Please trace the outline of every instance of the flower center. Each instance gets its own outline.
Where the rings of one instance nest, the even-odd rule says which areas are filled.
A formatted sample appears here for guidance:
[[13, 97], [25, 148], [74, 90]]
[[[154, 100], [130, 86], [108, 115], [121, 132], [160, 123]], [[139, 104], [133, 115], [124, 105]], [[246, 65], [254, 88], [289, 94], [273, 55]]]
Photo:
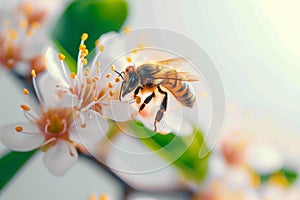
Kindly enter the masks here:
[[48, 122], [48, 124], [47, 131], [51, 133], [56, 134], [61, 133], [64, 129], [65, 123], [63, 123], [61, 119], [56, 115], [55, 116], [51, 116], [51, 117]]

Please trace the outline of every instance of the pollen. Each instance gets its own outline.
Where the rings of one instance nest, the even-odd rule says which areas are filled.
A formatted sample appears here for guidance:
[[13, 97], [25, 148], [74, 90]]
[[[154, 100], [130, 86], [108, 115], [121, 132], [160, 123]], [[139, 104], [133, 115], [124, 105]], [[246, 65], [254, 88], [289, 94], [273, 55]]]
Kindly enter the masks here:
[[60, 60], [65, 60], [65, 55], [63, 54], [58, 54], [59, 61]]
[[109, 200], [110, 199], [109, 195], [105, 194], [103, 194], [100, 198], [99, 200]]
[[84, 123], [80, 125], [82, 129], [83, 128], [87, 128], [85, 127], [87, 126], [86, 123]]
[[96, 48], [99, 44], [99, 42], [98, 38], [95, 42], [95, 46]]
[[82, 61], [83, 65], [87, 65], [88, 63], [87, 59], [83, 59]]
[[99, 99], [96, 97], [94, 97], [94, 101], [97, 101]]
[[24, 87], [23, 92], [26, 96], [27, 95], [29, 94], [29, 91], [25, 88]]
[[109, 81], [108, 86], [109, 88], [113, 88], [113, 84], [110, 82]]
[[73, 71], [70, 75], [71, 78], [74, 79], [76, 78], [76, 75]]
[[109, 93], [110, 96], [113, 96], [114, 95], [114, 91], [110, 90]]
[[83, 33], [81, 37], [82, 42], [83, 41], [87, 40], [88, 36], [88, 34], [87, 33]]
[[[98, 60], [96, 63], [96, 66], [98, 66], [98, 68], [101, 64]], [[99, 73], [100, 72], [100, 68], [99, 68], [99, 72], [96, 73]]]
[[34, 69], [31, 70], [31, 75], [32, 77], [36, 77], [36, 73]]
[[115, 80], [116, 84], [117, 83], [121, 80], [120, 77], [116, 77]]
[[15, 38], [16, 40], [18, 36], [18, 32], [14, 29], [10, 29], [12, 30], [9, 30], [9, 34], [11, 38], [15, 40]]
[[86, 49], [83, 49], [81, 50], [83, 54], [85, 54], [86, 57], [89, 53], [88, 49], [84, 48]]
[[111, 75], [111, 73], [107, 73], [109, 74], [106, 74], [106, 78], [109, 78]]
[[113, 65], [111, 65], [110, 69], [112, 70], [110, 71], [115, 71], [115, 66]]
[[131, 30], [129, 26], [125, 26], [123, 30], [124, 33], [129, 33]]
[[31, 29], [27, 30], [26, 34], [28, 35], [26, 36], [32, 36], [33, 33]]
[[101, 46], [99, 48], [100, 52], [104, 52], [105, 49], [103, 45], [99, 45]]
[[16, 126], [15, 128], [16, 132], [22, 132], [23, 131], [23, 127], [21, 126]]
[[25, 111], [30, 111], [30, 107], [24, 104], [22, 104], [20, 105], [21, 109], [23, 109]]
[[132, 52], [134, 54], [138, 53], [137, 52], [137, 49], [133, 49]]
[[126, 57], [127, 62], [132, 62], [132, 61], [131, 57]]
[[89, 76], [89, 68], [86, 68], [84, 72], [84, 76]]
[[41, 24], [37, 21], [35, 21], [31, 23], [31, 26], [34, 28], [38, 28], [40, 25]]
[[82, 44], [80, 44], [79, 49], [80, 50], [86, 49], [86, 45]]
[[20, 28], [21, 28], [25, 29], [27, 26], [27, 22], [24, 20], [22, 20], [22, 22], [21, 20], [19, 24]]

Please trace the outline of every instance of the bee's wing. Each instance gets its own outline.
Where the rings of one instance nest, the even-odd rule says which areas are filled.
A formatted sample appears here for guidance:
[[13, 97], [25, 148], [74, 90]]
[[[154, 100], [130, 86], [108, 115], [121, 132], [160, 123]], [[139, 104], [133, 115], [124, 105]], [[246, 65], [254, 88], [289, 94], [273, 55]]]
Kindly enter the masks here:
[[187, 61], [187, 60], [183, 58], [179, 57], [174, 57], [176, 58], [172, 58], [164, 60], [157, 61], [157, 63], [165, 65], [169, 65], [173, 66], [180, 65], [188, 62]]
[[173, 71], [169, 71], [161, 73], [154, 74], [153, 77], [155, 79], [169, 79], [185, 81], [192, 82], [199, 81], [200, 79], [200, 77], [198, 75], [187, 72], [179, 72], [175, 70], [171, 70]]

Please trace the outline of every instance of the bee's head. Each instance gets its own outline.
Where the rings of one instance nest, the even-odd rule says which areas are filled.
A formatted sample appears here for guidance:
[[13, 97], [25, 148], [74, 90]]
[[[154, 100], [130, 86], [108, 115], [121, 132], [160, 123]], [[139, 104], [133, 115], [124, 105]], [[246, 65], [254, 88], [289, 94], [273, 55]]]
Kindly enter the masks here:
[[123, 97], [127, 94], [131, 92], [137, 87], [139, 82], [139, 78], [136, 73], [135, 68], [134, 66], [128, 66], [125, 70], [124, 76], [123, 87], [121, 88], [122, 96]]

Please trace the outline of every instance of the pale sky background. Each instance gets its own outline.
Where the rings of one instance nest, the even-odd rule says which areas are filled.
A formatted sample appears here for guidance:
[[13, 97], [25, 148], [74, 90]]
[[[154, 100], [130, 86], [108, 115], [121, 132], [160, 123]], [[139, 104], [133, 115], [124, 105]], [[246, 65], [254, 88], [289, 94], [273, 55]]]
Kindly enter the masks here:
[[[296, 0], [277, 1], [265, 0], [249, 0], [241, 1], [235, 0], [227, 1], [205, 0], [194, 1], [166, 0], [155, 0], [147, 1], [129, 0], [129, 18], [125, 24], [133, 28], [142, 27], [159, 27], [171, 29], [186, 34], [205, 49], [216, 65], [224, 84], [225, 91], [228, 102], [237, 103], [251, 109], [261, 111], [278, 116], [294, 126], [299, 130], [300, 96], [300, 20], [300, 1]], [[110, 193], [115, 199], [119, 199], [120, 187], [100, 170], [96, 169], [87, 163], [79, 161], [66, 175], [60, 178], [54, 177], [44, 167], [40, 154], [16, 178], [0, 195], [0, 200], [19, 199], [63, 199], [84, 200], [90, 192], [94, 192], [99, 195], [103, 193]], [[20, 114], [19, 108], [21, 88], [13, 80], [1, 73], [0, 77], [1, 119], [0, 125], [8, 124], [20, 119], [16, 113]], [[1, 150], [6, 151], [5, 147], [1, 144]], [[174, 199], [172, 196], [164, 199]], [[177, 199], [184, 199], [182, 196]]]

